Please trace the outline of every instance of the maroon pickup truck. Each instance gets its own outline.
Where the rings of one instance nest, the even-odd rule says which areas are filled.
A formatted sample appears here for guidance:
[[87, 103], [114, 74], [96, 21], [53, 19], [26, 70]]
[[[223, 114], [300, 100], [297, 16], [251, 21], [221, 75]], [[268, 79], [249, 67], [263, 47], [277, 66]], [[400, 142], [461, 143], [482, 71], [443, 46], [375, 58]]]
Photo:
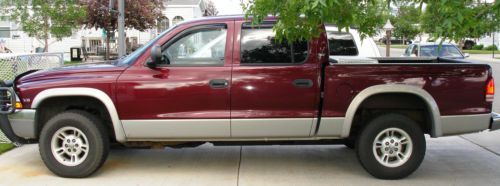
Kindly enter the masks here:
[[65, 177], [86, 177], [95, 172], [106, 160], [111, 142], [129, 147], [192, 147], [208, 142], [217, 145], [259, 145], [342, 144], [355, 149], [362, 165], [373, 176], [384, 179], [396, 179], [405, 177], [417, 169], [423, 160], [426, 149], [426, 134], [435, 137], [499, 129], [500, 123], [497, 114], [492, 113], [494, 87], [491, 69], [488, 65], [441, 58], [376, 58], [369, 60], [330, 60], [328, 42], [324, 33], [314, 40], [291, 43], [276, 41], [272, 29], [274, 21], [270, 19], [257, 26], [249, 24], [243, 17], [216, 17], [190, 21], [174, 26], [143, 47], [126, 57], [112, 63], [74, 66], [38, 71], [31, 71], [17, 76], [15, 80], [2, 83], [1, 126], [2, 131], [13, 141], [19, 143], [38, 143], [41, 156], [47, 167], [56, 174]]

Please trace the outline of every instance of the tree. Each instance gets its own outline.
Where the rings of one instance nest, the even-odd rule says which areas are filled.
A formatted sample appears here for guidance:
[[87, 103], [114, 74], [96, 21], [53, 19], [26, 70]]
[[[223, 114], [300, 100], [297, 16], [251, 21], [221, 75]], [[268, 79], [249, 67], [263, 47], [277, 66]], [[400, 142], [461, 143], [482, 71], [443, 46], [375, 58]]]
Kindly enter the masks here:
[[204, 18], [206, 16], [215, 16], [219, 14], [217, 13], [219, 13], [214, 4], [212, 0], [209, 0], [205, 1], [206, 5], [205, 9], [203, 10], [203, 14]]
[[[147, 1], [125, 1], [125, 27], [142, 31], [155, 27], [157, 25], [157, 21], [164, 18], [162, 11], [164, 8], [163, 0], [149, 0]], [[87, 7], [87, 17], [84, 23], [87, 28], [103, 29], [106, 33], [106, 54], [105, 58], [109, 60], [110, 41], [117, 28], [118, 16], [118, 12], [114, 10], [110, 11], [108, 8], [109, 0], [90, 0], [84, 3]], [[115, 7], [117, 7], [117, 1], [115, 1]]]
[[407, 39], [414, 39], [421, 31], [418, 25], [420, 22], [421, 10], [412, 3], [407, 3], [409, 4], [404, 4], [397, 6], [397, 11], [396, 15], [391, 17], [391, 21], [394, 25], [394, 36], [402, 39], [404, 45]]
[[[253, 16], [252, 23], [259, 23], [270, 14], [275, 16], [278, 15], [277, 22], [273, 28], [276, 33], [276, 37], [281, 39], [286, 38], [290, 41], [302, 39], [310, 39], [317, 36], [320, 32], [319, 25], [323, 23], [333, 23], [342, 29], [357, 25], [362, 36], [373, 35], [383, 22], [384, 18], [391, 3], [397, 3], [402, 1], [415, 3], [423, 12], [422, 26], [424, 31], [431, 33], [434, 38], [440, 38], [458, 40], [464, 38], [469, 34], [470, 30], [486, 21], [491, 21], [497, 23], [500, 17], [500, 1], [496, 1], [493, 5], [489, 4], [487, 8], [483, 9], [479, 12], [474, 11], [475, 4], [480, 1], [474, 0], [403, 0], [346, 0], [342, 1], [326, 0], [290, 0], [286, 1], [266, 0], [254, 0], [242, 4], [247, 17]], [[478, 19], [484, 16], [489, 16], [495, 19]]]
[[43, 40], [44, 46], [44, 51], [47, 52], [49, 47], [48, 41], [51, 36], [59, 40], [65, 37], [68, 37], [72, 35], [73, 31], [79, 27], [86, 14], [85, 8], [80, 5], [77, 0], [11, 0], [11, 1], [2, 1], [2, 7], [11, 7], [5, 9], [7, 15], [10, 15], [11, 19], [17, 21], [20, 25], [23, 31], [27, 33], [30, 37], [34, 37], [40, 40]]
[[297, 40], [309, 39], [318, 36], [321, 32], [319, 25], [326, 23], [334, 24], [340, 29], [348, 29], [353, 26], [357, 26], [362, 36], [371, 35], [375, 34], [378, 28], [385, 24], [384, 16], [387, 6], [383, 0], [346, 0], [342, 1], [324, 0], [290, 0], [286, 1], [264, 0], [254, 0], [246, 3], [242, 3], [243, 9], [245, 10], [247, 18], [252, 16], [252, 23], [257, 24], [263, 21], [268, 15], [279, 16], [276, 23], [273, 28], [276, 33], [276, 39], [281, 40], [286, 39], [290, 42]]
[[426, 9], [422, 17], [422, 29], [426, 32], [431, 33], [434, 38], [440, 38], [449, 39], [458, 43], [461, 49], [463, 45], [465, 38], [478, 38], [488, 33], [498, 30], [499, 24], [500, 9], [493, 8], [493, 4], [485, 3], [480, 3], [479, 1], [471, 0], [464, 0], [462, 1], [436, 2], [431, 6]]

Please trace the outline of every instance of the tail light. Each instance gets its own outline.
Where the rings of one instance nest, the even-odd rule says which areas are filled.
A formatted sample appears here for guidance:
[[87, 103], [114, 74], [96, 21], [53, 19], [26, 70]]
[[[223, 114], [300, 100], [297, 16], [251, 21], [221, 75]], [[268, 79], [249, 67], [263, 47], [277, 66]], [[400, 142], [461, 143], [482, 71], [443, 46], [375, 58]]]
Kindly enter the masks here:
[[495, 88], [494, 84], [494, 80], [492, 79], [490, 79], [487, 84], [486, 89], [486, 98], [485, 98], [487, 102], [493, 102], [494, 98]]

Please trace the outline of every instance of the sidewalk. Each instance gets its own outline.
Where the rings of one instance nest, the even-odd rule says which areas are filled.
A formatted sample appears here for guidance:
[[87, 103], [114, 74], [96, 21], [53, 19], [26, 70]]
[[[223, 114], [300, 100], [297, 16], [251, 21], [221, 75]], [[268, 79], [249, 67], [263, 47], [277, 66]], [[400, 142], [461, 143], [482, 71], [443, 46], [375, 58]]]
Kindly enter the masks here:
[[358, 162], [354, 151], [339, 145], [293, 146], [251, 146], [215, 147], [208, 144], [195, 148], [187, 148], [177, 149], [167, 148], [162, 150], [115, 149], [110, 152], [110, 156], [101, 170], [91, 177], [83, 179], [69, 179], [57, 177], [47, 170], [40, 158], [37, 145], [26, 145], [8, 152], [0, 156], [0, 185], [52, 185], [117, 185], [121, 186], [130, 185], [206, 185], [229, 186], [264, 185], [372, 185], [500, 185], [500, 168], [500, 156], [461, 137], [454, 136], [435, 139], [427, 138], [427, 150], [425, 158], [421, 166], [415, 173], [404, 179], [392, 181], [376, 179], [366, 173]]

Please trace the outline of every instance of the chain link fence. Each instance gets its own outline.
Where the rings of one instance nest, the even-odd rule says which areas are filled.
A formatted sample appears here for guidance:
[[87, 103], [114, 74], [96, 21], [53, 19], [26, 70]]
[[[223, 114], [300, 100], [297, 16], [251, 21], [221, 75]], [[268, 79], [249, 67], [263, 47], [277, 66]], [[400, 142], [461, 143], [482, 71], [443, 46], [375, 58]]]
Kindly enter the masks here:
[[[6, 81], [10, 80], [14, 80], [15, 77], [20, 74], [31, 70], [46, 69], [60, 67], [64, 65], [63, 53], [47, 53], [25, 54], [10, 54], [12, 53], [2, 54], [0, 52], [0, 80]], [[0, 143], [10, 143], [10, 142], [0, 130]]]

